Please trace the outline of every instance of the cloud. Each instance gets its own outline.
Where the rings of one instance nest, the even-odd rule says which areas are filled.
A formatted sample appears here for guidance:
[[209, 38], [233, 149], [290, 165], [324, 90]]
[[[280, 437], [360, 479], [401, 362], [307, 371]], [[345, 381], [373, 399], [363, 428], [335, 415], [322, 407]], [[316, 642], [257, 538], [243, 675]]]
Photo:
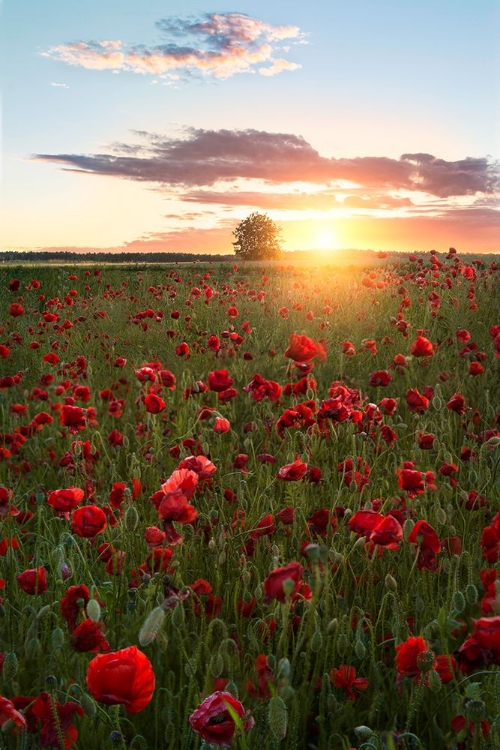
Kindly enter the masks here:
[[280, 55], [285, 49], [282, 42], [303, 43], [306, 37], [297, 26], [273, 26], [243, 13], [207, 13], [195, 19], [165, 18], [157, 21], [156, 26], [166, 42], [155, 45], [136, 44], [128, 47], [120, 40], [94, 41], [82, 41], [60, 44], [42, 52], [43, 56], [71, 65], [93, 70], [126, 71], [178, 79], [180, 74], [189, 75], [195, 73], [220, 79], [226, 79], [238, 73], [250, 73], [256, 71], [263, 76], [272, 76], [286, 70], [293, 71], [301, 66], [285, 59]]
[[500, 190], [498, 163], [486, 157], [447, 161], [428, 154], [404, 154], [398, 159], [383, 157], [330, 158], [322, 156], [300, 135], [253, 130], [210, 130], [189, 128], [185, 130], [182, 137], [167, 137], [142, 131], [135, 133], [140, 143], [131, 144], [115, 143], [110, 146], [107, 153], [89, 154], [36, 154], [33, 159], [58, 163], [68, 170], [97, 175], [104, 175], [156, 184], [164, 191], [174, 191], [207, 188], [226, 182], [228, 192], [233, 184], [246, 180], [259, 180], [272, 185], [290, 186], [294, 183], [307, 183], [332, 189], [338, 187], [347, 195], [346, 186], [365, 189], [369, 195], [399, 191], [424, 194], [442, 199], [464, 196], [493, 195]]
[[67, 84], [63, 83], [51, 82], [50, 86], [58, 88], [68, 89], [70, 88]]

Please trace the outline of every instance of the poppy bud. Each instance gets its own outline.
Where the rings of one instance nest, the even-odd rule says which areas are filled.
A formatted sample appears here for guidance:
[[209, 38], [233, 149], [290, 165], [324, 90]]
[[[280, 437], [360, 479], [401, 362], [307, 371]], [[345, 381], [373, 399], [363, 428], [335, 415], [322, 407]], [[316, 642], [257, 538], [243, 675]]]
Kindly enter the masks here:
[[147, 646], [155, 640], [163, 624], [165, 617], [165, 610], [160, 605], [152, 610], [146, 619], [139, 632], [138, 640], [141, 646]]
[[5, 682], [8, 682], [13, 679], [16, 675], [18, 671], [18, 660], [16, 655], [14, 652], [6, 653], [3, 664], [2, 675]]
[[99, 622], [101, 614], [101, 608], [98, 601], [95, 599], [90, 599], [87, 604], [86, 609], [87, 614], [88, 618], [94, 622]]
[[282, 699], [278, 696], [274, 696], [269, 700], [268, 711], [268, 720], [271, 731], [276, 741], [280, 742], [282, 740], [286, 737], [288, 721], [288, 713], [286, 705]]

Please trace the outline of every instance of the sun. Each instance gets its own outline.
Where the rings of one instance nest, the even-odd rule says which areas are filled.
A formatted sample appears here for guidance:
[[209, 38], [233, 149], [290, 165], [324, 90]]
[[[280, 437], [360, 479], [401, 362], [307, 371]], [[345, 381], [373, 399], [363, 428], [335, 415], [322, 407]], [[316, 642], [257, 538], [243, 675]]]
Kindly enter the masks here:
[[322, 229], [318, 230], [315, 236], [315, 249], [323, 251], [329, 251], [335, 249], [335, 241], [333, 231], [327, 228]]

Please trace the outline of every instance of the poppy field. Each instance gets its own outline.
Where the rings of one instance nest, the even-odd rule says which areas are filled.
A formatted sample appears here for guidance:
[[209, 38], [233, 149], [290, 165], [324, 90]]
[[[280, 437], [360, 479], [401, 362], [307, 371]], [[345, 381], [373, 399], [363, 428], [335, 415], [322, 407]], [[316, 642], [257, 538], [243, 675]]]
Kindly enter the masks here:
[[0, 749], [207, 750], [214, 747], [330, 750], [415, 748], [461, 750], [500, 747], [500, 267], [492, 257], [465, 261], [452, 248], [448, 254], [429, 253], [384, 260], [366, 270], [272, 264], [207, 264], [38, 267], [3, 265], [0, 270]]

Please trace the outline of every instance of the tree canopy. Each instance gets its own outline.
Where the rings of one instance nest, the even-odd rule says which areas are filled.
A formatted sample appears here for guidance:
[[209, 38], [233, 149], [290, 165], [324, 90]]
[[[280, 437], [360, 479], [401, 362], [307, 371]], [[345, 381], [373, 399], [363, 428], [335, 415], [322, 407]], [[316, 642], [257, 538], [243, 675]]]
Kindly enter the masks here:
[[236, 255], [243, 260], [269, 260], [278, 259], [282, 256], [281, 240], [280, 235], [282, 231], [268, 215], [255, 212], [239, 223], [233, 233], [236, 239], [233, 243]]

